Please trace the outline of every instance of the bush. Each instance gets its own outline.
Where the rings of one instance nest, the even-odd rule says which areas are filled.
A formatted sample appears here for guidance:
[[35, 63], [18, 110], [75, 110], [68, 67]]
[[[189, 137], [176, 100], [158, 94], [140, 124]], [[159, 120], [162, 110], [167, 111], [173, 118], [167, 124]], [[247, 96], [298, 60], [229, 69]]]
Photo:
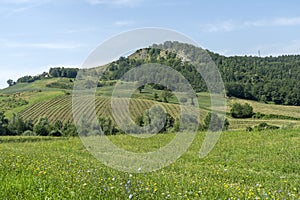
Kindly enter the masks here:
[[49, 135], [49, 136], [60, 137], [63, 135], [61, 131], [59, 130], [52, 130]]
[[186, 103], [188, 99], [185, 97], [181, 97], [180, 99], [180, 103], [184, 103], [182, 104]]
[[230, 111], [231, 116], [235, 118], [249, 118], [253, 116], [253, 107], [249, 104], [248, 103], [242, 104], [238, 103], [234, 103]]
[[34, 125], [34, 129], [33, 129], [36, 134], [40, 136], [48, 136], [50, 131], [50, 126], [49, 122], [47, 118], [40, 118], [36, 124]]
[[253, 128], [248, 126], [247, 128], [246, 126], [246, 132], [250, 132], [253, 131]]
[[36, 135], [33, 131], [29, 130], [27, 130], [21, 134], [23, 135], [21, 136], [36, 136]]
[[263, 122], [254, 127], [255, 129], [259, 131], [266, 130], [270, 130], [279, 129], [279, 127], [278, 126], [270, 125], [265, 122]]
[[209, 131], [215, 132], [223, 130], [228, 130], [229, 125], [230, 125], [228, 120], [225, 118], [222, 124], [222, 118], [216, 114], [214, 113], [209, 112], [206, 116], [204, 120], [204, 124], [203, 128], [206, 130], [211, 130]]

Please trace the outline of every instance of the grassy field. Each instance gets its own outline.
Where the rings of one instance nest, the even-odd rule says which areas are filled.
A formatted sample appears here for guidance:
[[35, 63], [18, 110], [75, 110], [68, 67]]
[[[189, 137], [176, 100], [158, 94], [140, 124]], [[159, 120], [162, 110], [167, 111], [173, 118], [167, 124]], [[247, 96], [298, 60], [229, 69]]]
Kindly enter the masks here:
[[279, 115], [290, 116], [298, 118], [300, 118], [300, 106], [290, 106], [282, 105], [268, 104], [260, 102], [247, 100], [239, 99], [234, 99], [236, 98], [229, 100], [228, 103], [229, 107], [234, 102], [245, 103], [249, 103], [253, 108], [254, 112], [258, 112], [266, 114], [275, 114]]
[[[173, 164], [160, 170], [149, 173], [137, 173], [130, 174], [116, 171], [103, 165], [90, 155], [81, 142], [79, 138], [70, 138], [56, 139], [50, 138], [40, 139], [36, 137], [21, 138], [11, 137], [0, 138], [0, 199], [132, 199], [242, 199], [300, 199], [300, 161], [299, 157], [300, 141], [300, 130], [293, 130], [287, 131], [277, 130], [275, 131], [251, 132], [224, 132], [215, 147], [205, 159], [199, 159], [199, 152], [205, 133], [198, 133], [193, 143], [187, 152]], [[164, 134], [139, 142], [140, 138], [132, 138], [126, 135], [110, 136], [111, 141], [123, 148], [135, 151], [142, 145], [143, 152], [157, 147], [159, 143], [166, 143], [172, 139], [173, 134]]]

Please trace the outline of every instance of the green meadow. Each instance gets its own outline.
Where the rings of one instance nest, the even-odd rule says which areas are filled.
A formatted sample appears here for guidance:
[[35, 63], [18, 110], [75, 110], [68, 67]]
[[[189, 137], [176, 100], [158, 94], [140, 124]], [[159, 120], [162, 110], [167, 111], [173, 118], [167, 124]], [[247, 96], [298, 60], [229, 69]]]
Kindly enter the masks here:
[[[300, 161], [299, 157], [300, 139], [300, 130], [269, 130], [258, 132], [227, 131], [222, 133], [220, 138], [214, 149], [203, 159], [199, 159], [199, 151], [206, 132], [199, 132], [189, 149], [176, 162], [162, 169], [147, 173], [125, 173], [107, 167], [94, 158], [86, 149], [78, 138], [24, 137], [0, 137], [0, 146], [0, 199], [7, 199], [300, 199]], [[116, 136], [108, 136], [111, 141], [121, 148], [136, 151], [141, 144], [138, 139], [127, 135], [118, 135]], [[160, 147], [159, 143], [167, 143], [173, 138], [175, 134], [159, 134], [154, 137], [143, 140], [143, 151], [152, 151]]]

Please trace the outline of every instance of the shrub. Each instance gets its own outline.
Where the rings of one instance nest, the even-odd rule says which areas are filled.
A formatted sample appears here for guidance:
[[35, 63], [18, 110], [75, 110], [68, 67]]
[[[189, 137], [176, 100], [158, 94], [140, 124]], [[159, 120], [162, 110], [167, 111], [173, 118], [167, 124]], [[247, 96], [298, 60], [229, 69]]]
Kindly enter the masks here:
[[228, 130], [229, 125], [230, 125], [228, 120], [225, 118], [222, 124], [222, 118], [216, 114], [214, 113], [209, 112], [206, 116], [204, 120], [204, 124], [203, 128], [206, 130], [209, 130], [213, 132], [224, 130]]
[[255, 129], [259, 131], [266, 130], [270, 130], [279, 129], [279, 127], [278, 126], [270, 125], [265, 122], [263, 122], [254, 127]]
[[26, 130], [26, 131], [22, 133], [22, 136], [36, 136], [35, 132], [34, 132], [30, 130]]
[[252, 117], [253, 113], [253, 107], [249, 104], [248, 103], [242, 104], [238, 103], [234, 103], [230, 111], [231, 116], [235, 118], [247, 118]]
[[50, 136], [59, 137], [63, 135], [61, 131], [59, 130], [52, 130], [49, 135]]

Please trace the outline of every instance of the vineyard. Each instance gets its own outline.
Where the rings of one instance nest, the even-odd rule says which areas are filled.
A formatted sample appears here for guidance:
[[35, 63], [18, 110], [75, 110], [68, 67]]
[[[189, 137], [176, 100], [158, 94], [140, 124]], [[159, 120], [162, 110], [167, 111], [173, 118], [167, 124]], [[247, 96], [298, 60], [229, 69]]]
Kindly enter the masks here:
[[[63, 122], [73, 122], [72, 101], [72, 96], [66, 95], [59, 96], [46, 101], [39, 102], [29, 106], [20, 112], [20, 115], [27, 120], [31, 119], [35, 122], [42, 117], [47, 117], [51, 123], [59, 120]], [[175, 119], [180, 116], [180, 105], [178, 104], [166, 103], [137, 98], [132, 98], [129, 103], [130, 109], [130, 118], [134, 120], [139, 116], [143, 115], [145, 111], [155, 105], [160, 105]], [[255, 119], [251, 118], [247, 119], [235, 119], [228, 116], [231, 130], [245, 130], [245, 127], [250, 126], [252, 127], [264, 122], [269, 124], [278, 126], [283, 128], [296, 127], [300, 127], [300, 120], [269, 119]], [[88, 115], [91, 116], [94, 110], [93, 108], [95, 105], [95, 111], [98, 116], [111, 118], [114, 121], [112, 114], [111, 103], [111, 98], [106, 96], [96, 96], [94, 105], [83, 99], [77, 109], [88, 109]], [[250, 101], [238, 100], [228, 100], [227, 111], [228, 112], [232, 103], [236, 101], [249, 102], [254, 108], [255, 113], [262, 110], [267, 114], [277, 113], [281, 110], [285, 110], [284, 114], [288, 112], [295, 113], [293, 116], [300, 116], [296, 114], [298, 107], [273, 105], [265, 105], [263, 108], [263, 103], [254, 103]], [[200, 112], [200, 119], [203, 119], [209, 110], [209, 103], [207, 103], [208, 99], [201, 93], [199, 98]], [[118, 103], [125, 106], [128, 99], [120, 98]], [[77, 113], [81, 113], [81, 110], [73, 110]]]
[[[24, 119], [36, 121], [41, 117], [46, 117], [52, 122], [59, 120], [63, 122], [73, 121], [72, 104], [72, 96], [61, 96], [44, 102], [40, 102], [28, 107], [19, 113]], [[165, 103], [148, 100], [134, 98], [130, 100], [130, 104], [129, 102], [131, 118], [135, 119], [139, 116], [143, 115], [145, 111], [153, 106], [158, 104], [164, 107], [164, 108], [173, 118], [178, 118], [180, 113], [180, 105], [176, 104]], [[75, 109], [89, 109], [89, 114], [92, 114], [93, 110], [93, 106], [95, 105], [96, 112], [97, 116], [101, 116], [108, 117], [112, 119], [111, 98], [102, 96], [95, 98], [95, 104], [84, 105], [88, 103], [87, 101], [83, 100], [80, 102], [85, 106], [79, 106]], [[120, 105], [124, 105], [121, 101], [127, 101], [127, 99], [120, 99]], [[207, 113], [205, 112], [201, 112], [201, 118]], [[80, 110], [75, 110], [76, 113], [80, 113]]]

